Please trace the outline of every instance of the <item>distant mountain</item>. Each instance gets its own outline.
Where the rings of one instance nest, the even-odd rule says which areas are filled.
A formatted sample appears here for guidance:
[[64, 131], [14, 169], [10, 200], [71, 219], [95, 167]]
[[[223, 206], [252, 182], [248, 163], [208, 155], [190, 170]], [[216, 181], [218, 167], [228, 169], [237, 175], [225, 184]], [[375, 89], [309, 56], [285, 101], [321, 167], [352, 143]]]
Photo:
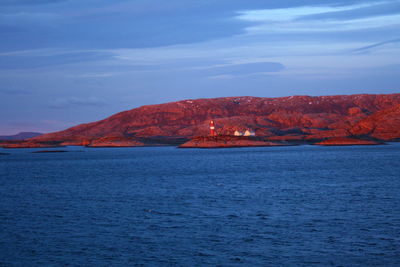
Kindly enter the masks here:
[[19, 133], [14, 135], [6, 136], [0, 136], [0, 140], [23, 140], [35, 137], [42, 135], [42, 133], [32, 132], [21, 132]]

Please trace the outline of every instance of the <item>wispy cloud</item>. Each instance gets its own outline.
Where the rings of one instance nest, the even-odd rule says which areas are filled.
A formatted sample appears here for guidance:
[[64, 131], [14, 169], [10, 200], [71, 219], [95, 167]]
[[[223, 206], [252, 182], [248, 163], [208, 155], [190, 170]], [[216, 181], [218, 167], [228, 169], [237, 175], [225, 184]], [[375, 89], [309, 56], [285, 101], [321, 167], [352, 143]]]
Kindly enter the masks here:
[[92, 73], [86, 73], [77, 75], [77, 77], [84, 78], [101, 78], [112, 77], [126, 73], [127, 72], [102, 72], [96, 73], [90, 72]]
[[216, 80], [228, 80], [233, 79], [236, 77], [233, 75], [226, 74], [222, 74], [220, 75], [216, 75], [208, 76], [207, 79]]
[[359, 53], [363, 53], [371, 51], [381, 47], [389, 44], [393, 44], [400, 43], [400, 39], [392, 39], [394, 40], [390, 40], [373, 44], [371, 45], [365, 46], [352, 50], [354, 52]]
[[64, 65], [76, 63], [80, 62], [84, 62], [106, 60], [112, 58], [114, 54], [99, 51], [93, 52], [95, 51], [73, 51], [69, 52], [61, 51], [57, 52], [53, 51], [48, 52], [44, 51], [42, 55], [39, 51], [30, 51], [32, 52], [10, 53], [6, 53], [0, 54], [0, 69], [27, 69], [40, 68], [58, 65]]
[[400, 18], [399, 3], [382, 4], [383, 3], [372, 3], [356, 5], [349, 5], [332, 7], [328, 6], [309, 6], [292, 8], [276, 9], [250, 10], [240, 12], [236, 19], [256, 23], [246, 29], [249, 34], [283, 33], [320, 32], [333, 32], [362, 30], [366, 29], [399, 25]]
[[234, 64], [219, 66], [211, 67], [205, 69], [206, 72], [213, 73], [212, 77], [230, 77], [240, 75], [262, 74], [281, 71], [285, 68], [283, 64], [276, 62], [255, 62], [257, 63]]
[[351, 10], [352, 8], [348, 6], [339, 7], [319, 6], [304, 6], [302, 7], [294, 7], [274, 9], [269, 9], [249, 10], [238, 12], [239, 14], [237, 17], [238, 19], [247, 21], [256, 22], [275, 22], [282, 21], [280, 22], [288, 21], [292, 21], [300, 18], [306, 16], [319, 14], [323, 13], [330, 12], [345, 10]]
[[365, 18], [369, 17], [384, 16], [398, 14], [400, 9], [400, 1], [382, 1], [384, 2], [379, 2], [360, 5], [354, 5], [347, 8], [332, 11], [328, 12], [324, 12], [316, 14], [306, 15], [299, 18], [298, 20], [351, 20]]

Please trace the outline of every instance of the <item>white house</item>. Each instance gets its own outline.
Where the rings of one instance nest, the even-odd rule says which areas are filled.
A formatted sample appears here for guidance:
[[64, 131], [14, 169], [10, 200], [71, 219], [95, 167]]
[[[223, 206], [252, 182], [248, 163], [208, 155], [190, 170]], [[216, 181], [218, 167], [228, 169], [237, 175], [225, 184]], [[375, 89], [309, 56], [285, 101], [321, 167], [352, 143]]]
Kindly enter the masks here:
[[246, 130], [244, 134], [244, 136], [255, 136], [255, 132], [250, 130]]
[[243, 133], [236, 130], [234, 133], [234, 136], [242, 136], [243, 134]]

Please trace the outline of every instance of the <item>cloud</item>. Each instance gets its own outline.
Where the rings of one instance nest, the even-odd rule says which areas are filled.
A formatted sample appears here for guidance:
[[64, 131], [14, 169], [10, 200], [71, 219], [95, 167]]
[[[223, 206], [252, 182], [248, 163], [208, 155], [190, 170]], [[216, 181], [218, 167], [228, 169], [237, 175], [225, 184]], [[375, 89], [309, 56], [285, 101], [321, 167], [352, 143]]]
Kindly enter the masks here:
[[124, 74], [124, 72], [103, 72], [95, 73], [91, 72], [93, 73], [87, 73], [79, 74], [78, 77], [83, 78], [100, 78], [113, 77], [115, 76]]
[[359, 53], [363, 53], [368, 52], [375, 49], [389, 44], [400, 43], [400, 39], [393, 39], [395, 40], [390, 40], [382, 42], [377, 43], [370, 45], [362, 47], [352, 50], [354, 52]]
[[[137, 48], [156, 47], [195, 43], [221, 39], [244, 34], [252, 26], [259, 26], [260, 22], [249, 19], [248, 15], [253, 12], [268, 12], [275, 15], [274, 20], [279, 18], [277, 12], [281, 11], [283, 19], [289, 14], [294, 14], [297, 10], [303, 12], [299, 15], [308, 15], [316, 13], [305, 13], [304, 1], [292, 0], [269, 1], [261, 0], [220, 0], [216, 1], [178, 0], [139, 0], [135, 1], [117, 0], [112, 1], [98, 0], [89, 0], [83, 1], [71, 0], [69, 1], [56, 1], [63, 6], [53, 5], [47, 5], [41, 6], [40, 15], [37, 7], [31, 6], [11, 9], [2, 15], [2, 20], [9, 25], [19, 25], [19, 29], [6, 35], [0, 30], [0, 49], [9, 50], [17, 48], [22, 50], [46, 47], [69, 47], [85, 49]], [[320, 0], [308, 0], [306, 4], [320, 6], [319, 13], [344, 10], [361, 6], [358, 2], [369, 3], [369, 0], [339, 0], [331, 1], [327, 4]], [[44, 4], [52, 1], [21, 0], [17, 1], [5, 0], [8, 5], [19, 5], [33, 2]]]
[[235, 76], [234, 75], [224, 74], [220, 74], [222, 75], [218, 75], [208, 76], [207, 79], [218, 80], [229, 80], [235, 78]]
[[50, 107], [55, 108], [67, 108], [79, 106], [102, 106], [107, 105], [105, 101], [94, 96], [92, 96], [85, 98], [77, 97], [73, 97], [59, 98], [50, 103]]
[[94, 51], [90, 52], [49, 52], [47, 55], [46, 52], [42, 54], [32, 51], [33, 52], [19, 53], [4, 53], [2, 56], [0, 53], [0, 69], [30, 69], [47, 67], [51, 66], [71, 64], [82, 62], [106, 60], [112, 58], [113, 54], [106, 52]]
[[238, 13], [237, 19], [254, 23], [255, 24], [247, 28], [247, 32], [251, 34], [260, 34], [283, 33], [288, 34], [305, 33], [328, 32], [356, 31], [384, 27], [389, 27], [398, 26], [400, 18], [399, 3], [385, 4], [368, 3], [363, 4], [336, 6], [313, 6], [293, 7], [281, 9], [246, 10]]
[[273, 62], [257, 62], [253, 63], [238, 64], [222, 66], [213, 67], [207, 70], [214, 73], [218, 73], [217, 76], [221, 77], [222, 74], [224, 76], [229, 75], [242, 75], [257, 74], [261, 74], [273, 72], [277, 72], [283, 70], [285, 67], [281, 63]]
[[68, 47], [91, 49], [96, 48], [100, 49], [109, 48], [155, 47], [198, 42], [241, 34], [248, 23], [234, 19], [234, 12], [230, 11], [222, 13], [205, 11], [212, 11], [212, 5], [207, 5], [207, 8], [199, 9], [195, 1], [189, 1], [187, 5], [180, 1], [175, 1], [175, 5], [163, 2], [159, 5], [150, 5], [144, 1], [112, 1], [96, 3], [91, 0], [89, 5], [83, 1], [71, 1], [71, 5], [67, 2], [62, 6], [66, 11], [53, 8], [44, 8], [42, 13], [26, 12], [0, 14], [0, 24], [19, 26], [20, 32], [12, 33], [12, 41], [0, 31], [0, 38], [6, 40], [0, 43], [0, 49], [10, 50], [16, 47], [23, 50], [38, 47], [64, 47], [67, 43]]
[[400, 2], [395, 2], [371, 3], [371, 4], [356, 6], [350, 6], [348, 10], [346, 7], [345, 9], [328, 12], [324, 12], [316, 14], [306, 15], [297, 20], [351, 20], [370, 17], [390, 15], [394, 14], [398, 14], [400, 9]]

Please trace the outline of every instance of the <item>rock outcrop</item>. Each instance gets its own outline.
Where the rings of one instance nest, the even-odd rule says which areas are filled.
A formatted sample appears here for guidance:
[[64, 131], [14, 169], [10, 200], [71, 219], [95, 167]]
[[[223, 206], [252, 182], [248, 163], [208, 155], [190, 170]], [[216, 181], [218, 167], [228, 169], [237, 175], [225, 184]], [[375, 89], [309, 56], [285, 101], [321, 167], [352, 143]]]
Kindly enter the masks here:
[[366, 140], [353, 138], [343, 137], [333, 137], [335, 138], [330, 138], [320, 142], [315, 143], [315, 145], [330, 146], [339, 146], [358, 145], [379, 145], [383, 143], [370, 140]]
[[272, 141], [282, 141], [315, 143], [332, 137], [373, 138], [381, 140], [400, 140], [400, 94], [378, 95], [365, 95], [323, 96], [316, 97], [308, 96], [297, 96], [274, 98], [248, 97], [230, 97], [209, 99], [187, 100], [157, 105], [144, 106], [119, 113], [100, 121], [80, 125], [58, 132], [46, 134], [29, 139], [29, 144], [48, 142], [57, 142], [62, 145], [95, 144], [101, 138], [113, 138], [112, 144], [116, 144], [119, 138], [123, 144], [127, 139], [147, 145], [147, 140], [154, 139], [167, 143], [171, 140], [185, 140], [198, 136], [206, 136], [208, 132], [208, 125], [210, 120], [215, 120], [217, 135], [233, 135], [235, 129], [242, 132], [248, 129], [254, 131], [257, 136], [264, 137]]
[[105, 138], [100, 138], [92, 141], [86, 146], [91, 147], [129, 147], [141, 146], [145, 145], [141, 142], [131, 139], [127, 138], [109, 137], [103, 137]]
[[270, 146], [280, 146], [286, 144], [266, 141], [260, 139], [242, 136], [227, 136], [221, 135], [223, 136], [206, 136], [196, 137], [183, 144], [178, 147], [181, 148], [217, 148], [240, 147], [249, 147]]
[[9, 141], [11, 142], [6, 142], [0, 143], [1, 146], [5, 148], [50, 148], [63, 146], [61, 142], [43, 141]]
[[395, 106], [379, 111], [357, 122], [349, 131], [352, 135], [368, 135], [375, 138], [383, 140], [395, 140], [400, 138], [400, 105], [395, 105]]

